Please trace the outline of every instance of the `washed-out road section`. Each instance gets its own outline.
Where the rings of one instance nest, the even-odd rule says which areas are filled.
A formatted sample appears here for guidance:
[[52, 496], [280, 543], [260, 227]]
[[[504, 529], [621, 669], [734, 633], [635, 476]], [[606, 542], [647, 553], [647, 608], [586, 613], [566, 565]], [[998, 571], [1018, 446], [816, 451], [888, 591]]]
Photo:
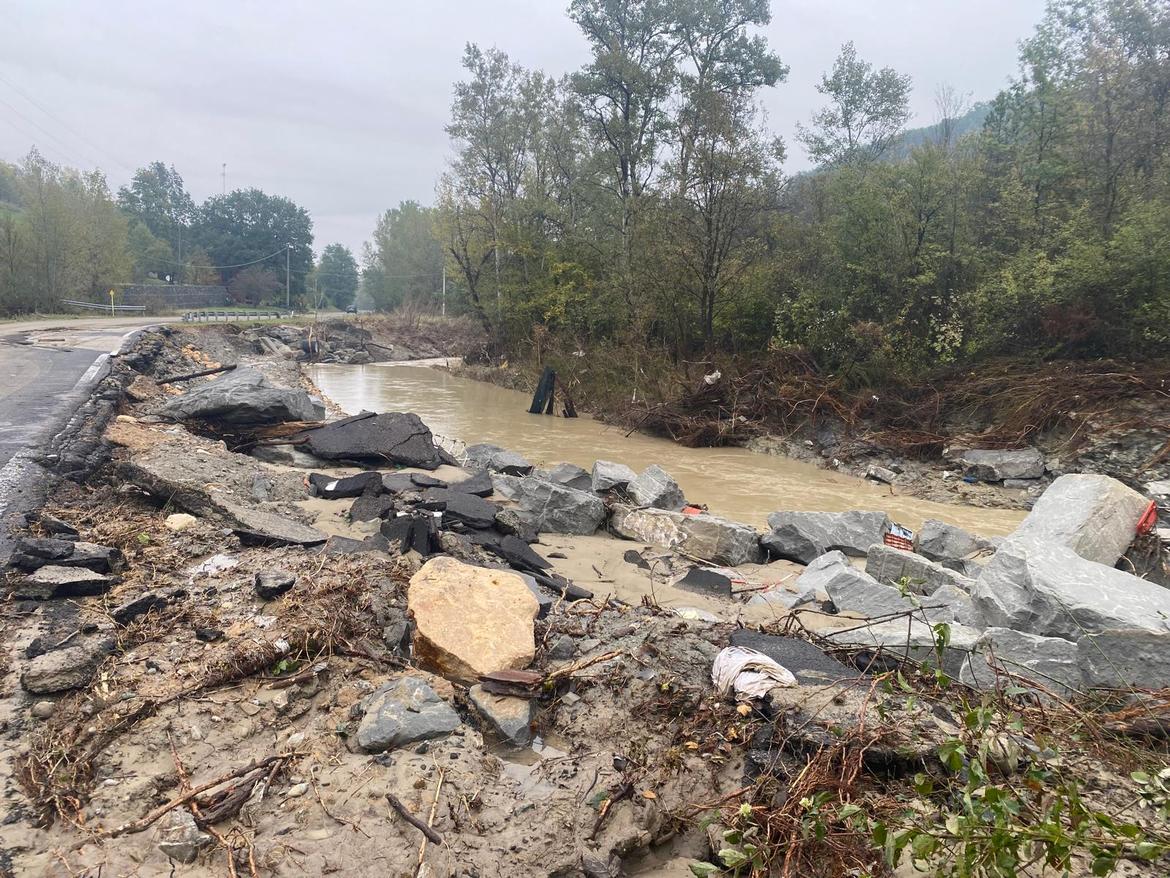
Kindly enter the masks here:
[[[89, 318], [77, 319], [45, 319], [0, 324], [0, 520], [35, 507], [40, 499], [38, 492], [41, 473], [33, 459], [37, 451], [61, 429], [83, 401], [94, 383], [101, 379], [109, 354], [120, 346], [124, 337], [135, 330], [159, 323], [158, 318]], [[8, 556], [7, 527], [0, 527], [0, 557]]]

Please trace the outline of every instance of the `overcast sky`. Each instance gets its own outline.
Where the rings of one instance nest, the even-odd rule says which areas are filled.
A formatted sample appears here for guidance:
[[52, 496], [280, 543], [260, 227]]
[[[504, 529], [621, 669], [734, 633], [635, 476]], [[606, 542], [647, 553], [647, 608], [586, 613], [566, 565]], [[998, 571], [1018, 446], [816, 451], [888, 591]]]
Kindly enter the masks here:
[[[587, 45], [565, 13], [567, 0], [440, 0], [408, 2], [206, 0], [181, 4], [123, 0], [5, 0], [0, 31], [0, 159], [19, 160], [34, 143], [53, 162], [105, 169], [113, 189], [127, 181], [135, 168], [155, 159], [176, 166], [197, 201], [221, 190], [224, 162], [228, 189], [252, 186], [289, 197], [311, 211], [317, 249], [337, 240], [358, 251], [380, 212], [406, 198], [429, 203], [449, 149], [443, 129], [465, 41], [498, 46], [522, 64], [559, 75], [587, 61]], [[772, 128], [789, 142], [788, 172], [807, 168], [807, 160], [792, 134], [820, 102], [814, 86], [846, 40], [853, 40], [862, 58], [912, 75], [914, 124], [933, 123], [935, 89], [944, 82], [978, 100], [992, 97], [1016, 70], [1017, 42], [1028, 35], [1043, 13], [1044, 0], [775, 0], [767, 39], [791, 70], [787, 81], [762, 96]]]

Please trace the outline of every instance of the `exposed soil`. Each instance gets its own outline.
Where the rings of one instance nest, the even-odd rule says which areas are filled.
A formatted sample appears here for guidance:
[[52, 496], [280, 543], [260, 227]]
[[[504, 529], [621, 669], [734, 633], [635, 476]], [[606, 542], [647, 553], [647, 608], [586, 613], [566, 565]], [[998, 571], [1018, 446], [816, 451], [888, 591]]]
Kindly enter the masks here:
[[[718, 599], [682, 590], [624, 557], [636, 545], [606, 537], [544, 536], [536, 548], [553, 560], [555, 570], [594, 592], [592, 600], [560, 601], [536, 625], [535, 741], [519, 750], [498, 740], [461, 687], [419, 665], [392, 630], [406, 618], [407, 583], [423, 561], [416, 554], [344, 553], [332, 542], [308, 548], [248, 546], [212, 516], [177, 523], [169, 498], [149, 497], [121, 480], [119, 465], [128, 456], [160, 445], [197, 464], [199, 488], [246, 494], [240, 459], [265, 471], [264, 505], [327, 533], [360, 538], [373, 526], [347, 521], [348, 500], [299, 499], [306, 463], [285, 445], [266, 448], [266, 463], [228, 450], [256, 436], [196, 434], [150, 417], [164, 397], [180, 391], [152, 380], [232, 363], [255, 365], [280, 386], [307, 386], [293, 359], [259, 354], [251, 337], [220, 328], [149, 335], [150, 356], [136, 360], [115, 386], [139, 388], [119, 404], [87, 479], [62, 482], [29, 533], [43, 535], [52, 520], [71, 523], [85, 540], [120, 549], [126, 563], [105, 595], [65, 600], [3, 602], [0, 650], [0, 772], [6, 816], [0, 824], [0, 874], [93, 875], [543, 875], [556, 876], [679, 875], [717, 855], [724, 829], [750, 830], [763, 848], [756, 874], [842, 877], [891, 874], [865, 831], [834, 815], [816, 832], [806, 802], [857, 803], [876, 819], [935, 814], [956, 801], [962, 776], [942, 769], [938, 747], [949, 738], [982, 746], [963, 718], [984, 698], [909, 665], [878, 675], [868, 655], [816, 649], [819, 632], [851, 621], [814, 610], [791, 615], [745, 605], [753, 585], [781, 582], [798, 572], [788, 562], [743, 567], [740, 595]], [[1090, 716], [1087, 707], [1033, 703], [1001, 694], [986, 701], [1024, 755], [1004, 770], [1028, 790], [1031, 762], [1058, 745], [1089, 806], [1168, 838], [1164, 818], [1138, 809], [1128, 772], [1165, 763], [1164, 739], [1132, 739], [1126, 721]], [[447, 736], [378, 754], [364, 753], [353, 738], [364, 696], [406, 673], [423, 679], [459, 713], [460, 726]], [[786, 662], [800, 683], [751, 706], [717, 696], [711, 685], [712, 661], [744, 624], [785, 635]], [[113, 648], [86, 685], [62, 695], [32, 695], [20, 683], [30, 656], [109, 637]], [[210, 837], [189, 865], [170, 860], [157, 843], [181, 806]], [[267, 601], [252, 587], [256, 574], [275, 569], [296, 577], [291, 590]], [[1166, 875], [1165, 862], [1125, 862], [1123, 875]], [[166, 599], [131, 619], [124, 614], [128, 601], [150, 595]], [[390, 804], [393, 798], [437, 836], [430, 842]], [[940, 793], [926, 796], [914, 776], [934, 777]], [[459, 471], [441, 468], [431, 475], [454, 479]], [[1088, 874], [1078, 854], [1072, 874]]]

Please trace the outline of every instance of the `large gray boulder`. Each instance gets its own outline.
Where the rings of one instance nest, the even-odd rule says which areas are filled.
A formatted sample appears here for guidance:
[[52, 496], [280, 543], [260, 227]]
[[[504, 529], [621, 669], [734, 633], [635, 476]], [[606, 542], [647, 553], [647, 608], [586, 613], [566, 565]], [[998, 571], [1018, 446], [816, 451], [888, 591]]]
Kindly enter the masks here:
[[961, 528], [936, 519], [927, 519], [915, 536], [915, 547], [917, 552], [928, 559], [949, 566], [948, 562], [957, 564], [982, 555], [990, 556], [995, 547], [992, 541], [970, 533]]
[[954, 571], [914, 553], [878, 543], [871, 546], [867, 552], [866, 572], [880, 583], [893, 585], [905, 581], [912, 592], [922, 595], [932, 594], [944, 585], [954, 586], [966, 592], [970, 590], [971, 580]]
[[604, 523], [606, 512], [604, 503], [596, 495], [533, 477], [526, 477], [521, 480], [514, 498], [518, 502], [517, 512], [522, 520], [540, 532], [588, 535], [593, 533]]
[[1133, 689], [1159, 689], [1170, 687], [1170, 632], [1159, 633], [1146, 630], [1116, 630], [1082, 636], [1076, 643], [1077, 662], [1086, 686], [1091, 687]]
[[357, 729], [357, 744], [369, 752], [378, 752], [403, 746], [418, 741], [441, 737], [455, 730], [460, 724], [459, 716], [425, 681], [417, 677], [406, 676], [384, 685], [364, 701], [365, 712]]
[[817, 543], [801, 528], [793, 524], [786, 524], [769, 532], [760, 538], [760, 544], [772, 559], [788, 560], [808, 565], [824, 553], [823, 547]]
[[824, 591], [839, 611], [856, 613], [867, 618], [889, 617], [899, 614], [910, 614], [936, 621], [953, 621], [953, 610], [945, 606], [937, 607], [924, 600], [918, 600], [904, 595], [896, 588], [882, 584], [866, 573], [851, 566], [843, 553], [834, 551], [819, 558], [809, 565], [797, 580], [795, 587], [801, 593], [809, 590]]
[[592, 478], [590, 472], [579, 466], [569, 463], [559, 463], [548, 472], [548, 481], [581, 491], [592, 491]]
[[[937, 666], [939, 662], [939, 634], [932, 625], [917, 619], [909, 620], [897, 619], [839, 632], [826, 632], [825, 638], [837, 645], [869, 649], [895, 659], [908, 659]], [[953, 678], [960, 678], [963, 668], [971, 659], [982, 632], [957, 624], [949, 624], [947, 645], [941, 650], [941, 668]]]
[[592, 469], [592, 491], [602, 493], [616, 489], [624, 489], [638, 477], [633, 470], [624, 464], [601, 460], [596, 460]]
[[533, 465], [520, 454], [489, 443], [481, 443], [467, 446], [464, 453], [465, 467], [523, 477], [532, 471]]
[[1034, 479], [1042, 477], [1045, 471], [1045, 463], [1043, 455], [1037, 448], [1028, 448], [1016, 450], [999, 450], [957, 449], [950, 454], [951, 459], [965, 468], [966, 474], [984, 481], [1002, 481], [1006, 479]]
[[678, 549], [701, 560], [732, 566], [760, 562], [763, 558], [758, 535], [754, 528], [716, 516], [705, 514], [691, 515], [665, 510], [618, 505], [613, 508], [611, 527], [614, 533], [623, 538], [648, 544]]
[[430, 430], [415, 413], [391, 412], [378, 414], [364, 412], [358, 415], [333, 422], [303, 434], [307, 450], [317, 457], [329, 460], [368, 460], [432, 470], [444, 463], [452, 463], [453, 459], [436, 446]]
[[161, 407], [160, 414], [178, 420], [196, 420], [238, 425], [270, 424], [292, 421], [320, 421], [326, 417], [325, 406], [303, 390], [273, 387], [261, 372], [248, 368], [238, 368], [214, 380], [194, 387]]
[[1137, 525], [1150, 500], [1121, 482], [1108, 476], [1093, 474], [1067, 474], [1056, 479], [1039, 498], [1028, 515], [1012, 535], [1013, 541], [1025, 540], [1040, 544], [1065, 546], [1084, 559], [1111, 566], [1123, 555], [1135, 538]]
[[685, 497], [676, 480], [658, 465], [650, 465], [628, 485], [628, 490], [634, 502], [640, 506], [669, 510], [679, 510], [686, 504]]
[[1010, 675], [1034, 681], [1044, 688], [1063, 696], [1082, 688], [1082, 675], [1078, 662], [1078, 645], [1062, 638], [1046, 637], [994, 626], [986, 630], [976, 643], [976, 653], [960, 672], [959, 679], [966, 684], [982, 688], [990, 688], [1001, 682], [1006, 686], [1013, 682], [1003, 675]]
[[768, 524], [774, 533], [778, 531], [802, 537], [820, 550], [817, 554], [838, 550], [852, 556], [865, 557], [871, 544], [882, 543], [884, 534], [890, 529], [891, 522], [888, 516], [881, 512], [851, 511], [839, 513], [827, 512], [779, 511], [768, 516]]
[[1010, 628], [1038, 635], [1076, 640], [1084, 634], [1131, 628], [1157, 632], [1170, 631], [1170, 590], [1114, 568], [1086, 560], [1068, 547], [1012, 538], [1003, 544], [973, 585], [971, 593], [976, 606], [990, 626]]

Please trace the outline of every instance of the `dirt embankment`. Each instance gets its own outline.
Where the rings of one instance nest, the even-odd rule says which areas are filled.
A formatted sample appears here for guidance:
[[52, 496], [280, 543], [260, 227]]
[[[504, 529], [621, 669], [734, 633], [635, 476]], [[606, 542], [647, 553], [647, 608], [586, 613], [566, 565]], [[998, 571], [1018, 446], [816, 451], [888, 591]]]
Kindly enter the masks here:
[[[437, 494], [467, 476], [432, 447], [418, 465], [378, 474], [378, 489], [350, 493], [344, 479], [370, 473], [288, 443], [304, 426], [189, 428], [159, 415], [188, 393], [201, 392], [206, 411], [215, 407], [209, 378], [172, 379], [234, 363], [253, 406], [291, 406], [307, 386], [294, 358], [244, 332], [185, 330], [145, 336], [102, 417], [100, 449], [28, 524], [23, 566], [6, 574], [0, 702], [5, 819], [0, 826], [0, 874], [249, 876], [365, 873], [407, 876], [793, 875], [834, 878], [909, 869], [910, 851], [925, 864], [952, 865], [974, 852], [986, 863], [1046, 857], [1082, 876], [1110, 857], [1126, 860], [1127, 874], [1166, 874], [1165, 788], [1124, 779], [1162, 759], [1163, 700], [1102, 718], [1059, 700], [1038, 704], [1007, 687], [981, 693], [948, 681], [929, 665], [872, 654], [830, 646], [817, 629], [850, 627], [856, 620], [776, 607], [752, 621], [737, 602], [684, 592], [655, 573], [687, 558], [628, 556], [607, 536], [543, 538], [530, 546], [555, 561], [540, 603], [517, 582], [474, 591], [475, 577], [512, 575], [449, 519], [481, 512], [476, 501]], [[362, 520], [356, 510], [390, 502], [427, 533], [429, 551], [457, 567], [476, 603], [421, 601], [422, 556], [384, 538], [395, 516]], [[712, 687], [712, 668], [729, 643], [755, 648], [796, 675], [763, 698], [734, 698]], [[509, 667], [470, 677], [463, 663], [521, 646]], [[588, 598], [565, 587], [561, 572], [594, 590]], [[431, 497], [447, 497], [442, 516], [422, 514]], [[304, 331], [276, 339], [293, 352]], [[514, 586], [522, 598], [504, 605], [499, 596]], [[519, 612], [524, 644], [512, 642]], [[412, 427], [400, 447], [417, 448]]]
[[[1043, 363], [989, 362], [976, 371], [947, 371], [915, 383], [898, 382], [869, 387], [845, 376], [826, 375], [797, 355], [775, 353], [747, 362], [733, 361], [670, 365], [661, 355], [582, 351], [580, 356], [551, 354], [540, 364], [517, 362], [500, 367], [456, 366], [457, 374], [531, 393], [543, 365], [553, 365], [579, 408], [606, 422], [668, 438], [691, 447], [730, 445], [814, 462], [822, 466], [896, 485], [904, 493], [936, 501], [1019, 508], [1028, 508], [1052, 479], [1067, 471], [1106, 474], [1136, 487], [1170, 477], [1170, 368], [1164, 363], [1131, 363], [1107, 361]], [[1031, 449], [1044, 456], [1043, 472], [1021, 479], [989, 479], [963, 464], [964, 449]]]

